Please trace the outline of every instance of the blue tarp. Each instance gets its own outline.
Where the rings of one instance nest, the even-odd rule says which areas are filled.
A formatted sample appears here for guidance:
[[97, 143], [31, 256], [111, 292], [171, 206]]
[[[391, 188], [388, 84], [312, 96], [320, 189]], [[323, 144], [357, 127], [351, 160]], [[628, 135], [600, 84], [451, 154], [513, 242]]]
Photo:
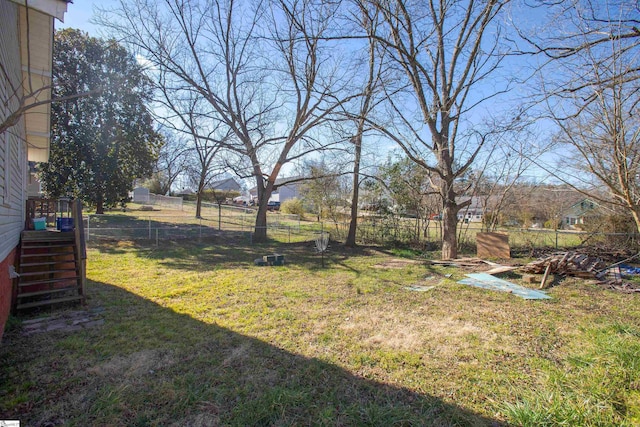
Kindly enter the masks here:
[[634, 267], [629, 265], [621, 264], [620, 267], [622, 274], [629, 275], [640, 275], [640, 267]]
[[511, 293], [525, 299], [548, 299], [552, 298], [543, 292], [530, 289], [498, 278], [489, 274], [483, 273], [474, 273], [465, 275], [470, 278], [461, 280], [458, 283], [477, 287], [485, 289], [500, 291]]

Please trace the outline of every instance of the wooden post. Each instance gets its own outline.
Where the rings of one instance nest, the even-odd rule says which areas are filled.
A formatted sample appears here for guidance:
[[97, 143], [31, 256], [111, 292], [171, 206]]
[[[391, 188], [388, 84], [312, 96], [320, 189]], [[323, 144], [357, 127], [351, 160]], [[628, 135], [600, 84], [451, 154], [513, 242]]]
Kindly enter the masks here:
[[549, 264], [547, 266], [541, 282], [539, 290], [540, 289], [544, 289], [546, 284], [547, 279], [551, 269], [551, 262], [549, 262]]
[[80, 278], [80, 287], [79, 292], [82, 297], [82, 303], [85, 304], [86, 271], [86, 261], [87, 257], [86, 252], [86, 246], [82, 213], [82, 204], [81, 200], [77, 199], [73, 203], [72, 214], [75, 222], [74, 233], [76, 257], [78, 264], [78, 271]]

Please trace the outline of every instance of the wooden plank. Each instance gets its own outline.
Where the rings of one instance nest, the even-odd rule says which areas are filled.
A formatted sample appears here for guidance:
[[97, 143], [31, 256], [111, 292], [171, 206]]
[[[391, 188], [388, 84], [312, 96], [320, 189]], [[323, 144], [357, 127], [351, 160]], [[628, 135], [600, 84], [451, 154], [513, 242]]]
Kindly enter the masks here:
[[36, 243], [57, 242], [67, 242], [74, 243], [74, 233], [70, 232], [48, 231], [49, 230], [40, 231], [31, 230], [27, 231], [22, 231], [22, 243], [28, 243], [32, 242]]
[[78, 286], [69, 286], [71, 287], [58, 288], [40, 291], [32, 292], [27, 292], [17, 295], [18, 299], [45, 295], [49, 295], [55, 293], [61, 293], [67, 291], [78, 291]]
[[76, 272], [76, 268], [75, 267], [73, 268], [60, 269], [52, 270], [46, 270], [30, 272], [25, 272], [20, 274], [21, 277], [32, 276], [45, 275], [50, 274], [63, 273], [72, 272]]
[[83, 298], [80, 294], [75, 296], [39, 301], [29, 303], [19, 304], [15, 307], [19, 310], [24, 309], [56, 304], [60, 303], [78, 301], [82, 301]]
[[489, 274], [497, 274], [515, 270], [516, 270], [520, 267], [514, 266], [501, 266], [501, 265], [493, 268], [489, 270], [484, 272], [484, 273]]
[[77, 282], [78, 278], [77, 276], [71, 277], [72, 276], [64, 278], [44, 279], [32, 281], [20, 282], [18, 286], [21, 288], [26, 287], [38, 285], [58, 283], [68, 282], [72, 281]]
[[551, 270], [551, 263], [549, 263], [546, 268], [544, 275], [541, 281], [540, 288], [538, 289], [543, 289], [545, 288], [547, 279], [549, 274]]
[[510, 248], [507, 234], [491, 232], [485, 232], [476, 234], [477, 254], [479, 258], [491, 258], [510, 259]]

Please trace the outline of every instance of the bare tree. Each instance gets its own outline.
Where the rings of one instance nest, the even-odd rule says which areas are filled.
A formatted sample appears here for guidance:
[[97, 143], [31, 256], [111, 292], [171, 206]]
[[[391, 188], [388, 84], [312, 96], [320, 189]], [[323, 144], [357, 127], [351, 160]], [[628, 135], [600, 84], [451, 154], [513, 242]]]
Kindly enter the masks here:
[[348, 185], [345, 181], [345, 175], [340, 173], [339, 163], [335, 162], [331, 165], [323, 162], [310, 162], [307, 166], [308, 170], [306, 175], [309, 179], [303, 182], [300, 192], [305, 202], [316, 212], [318, 221], [327, 218], [333, 221], [336, 225], [343, 216], [343, 209], [346, 204], [349, 191]]
[[89, 91], [62, 97], [51, 98], [52, 85], [46, 84], [38, 84], [34, 89], [33, 77], [30, 72], [28, 76], [28, 82], [23, 82], [23, 85], [14, 85], [13, 81], [4, 65], [0, 62], [0, 77], [7, 82], [9, 89], [6, 94], [5, 99], [0, 99], [2, 103], [13, 107], [8, 114], [0, 123], [0, 135], [17, 124], [24, 114], [34, 109], [49, 105], [54, 102], [61, 102], [83, 97], [99, 94], [102, 89], [96, 89]]
[[[631, 214], [640, 232], [640, 122], [638, 118], [640, 98], [640, 30], [636, 27], [640, 21], [640, 11], [637, 2], [625, 1], [603, 3], [590, 0], [572, 0], [551, 5], [549, 9], [553, 19], [547, 32], [526, 38], [536, 53], [544, 55], [549, 60], [540, 71], [547, 114], [559, 129], [556, 139], [576, 155], [566, 155], [554, 174], [593, 199], [623, 207]], [[611, 197], [603, 196], [600, 190], [604, 186]]]
[[429, 237], [428, 233], [430, 222], [433, 216], [438, 213], [440, 204], [439, 193], [434, 191], [430, 184], [430, 172], [404, 156], [390, 160], [380, 170], [383, 185], [388, 192], [398, 210], [415, 217], [416, 221], [416, 240], [419, 240], [421, 233], [425, 237]]
[[375, 37], [385, 48], [389, 56], [388, 65], [398, 71], [398, 78], [385, 86], [388, 99], [389, 115], [395, 118], [394, 122], [376, 123], [375, 128], [400, 145], [408, 157], [434, 176], [431, 184], [442, 196], [443, 235], [442, 256], [445, 259], [457, 257], [457, 212], [466, 205], [456, 201], [455, 181], [465, 174], [474, 162], [484, 143], [484, 135], [465, 125], [464, 119], [477, 106], [501, 93], [504, 89], [485, 86], [477, 91], [472, 91], [495, 72], [504, 57], [499, 51], [498, 38], [500, 34], [496, 21], [507, 1], [491, 0], [480, 2], [469, 0], [414, 2], [397, 0], [367, 2], [366, 11], [373, 7], [382, 16], [384, 24], [376, 29]]
[[162, 132], [163, 138], [163, 143], [159, 151], [153, 178], [157, 183], [157, 190], [159, 194], [165, 195], [169, 194], [173, 185], [180, 176], [186, 172], [188, 160], [189, 144], [183, 136], [179, 134], [174, 130]]
[[192, 99], [179, 102], [166, 98], [165, 105], [170, 107], [175, 116], [180, 119], [182, 132], [192, 139], [187, 150], [186, 172], [188, 177], [196, 188], [196, 207], [195, 218], [201, 218], [204, 192], [213, 181], [224, 173], [224, 162], [221, 156], [223, 149], [227, 147], [232, 134], [230, 130], [222, 120], [216, 120], [216, 115], [206, 111], [203, 100], [196, 94], [191, 93]]
[[338, 4], [317, 2], [310, 0], [291, 1], [249, 2], [230, 0], [165, 0], [157, 3], [145, 0], [137, 0], [130, 2], [122, 1], [119, 9], [102, 16], [101, 22], [114, 30], [168, 79], [174, 88], [197, 93], [210, 107], [210, 112], [220, 119], [233, 135], [226, 143], [226, 149], [234, 151], [241, 161], [237, 168], [240, 174], [251, 175], [256, 181], [258, 209], [255, 226], [255, 241], [266, 240], [266, 223], [267, 203], [284, 165], [332, 143], [320, 137], [320, 129], [344, 101], [338, 95], [342, 81], [348, 74], [346, 69], [338, 64], [338, 57], [325, 50], [322, 45], [330, 42], [326, 36]]
[[358, 216], [359, 195], [361, 174], [362, 149], [363, 139], [366, 132], [370, 127], [367, 123], [367, 119], [374, 109], [376, 102], [376, 95], [380, 93], [380, 88], [383, 72], [382, 68], [384, 56], [384, 50], [380, 49], [375, 35], [380, 19], [378, 11], [374, 9], [369, 12], [365, 9], [366, 4], [356, 1], [355, 19], [364, 31], [366, 43], [366, 59], [363, 63], [362, 70], [364, 75], [362, 96], [354, 100], [357, 104], [357, 109], [355, 113], [348, 113], [355, 125], [355, 131], [350, 141], [353, 145], [354, 157], [351, 208], [349, 228], [345, 242], [346, 247], [356, 247], [356, 239]]
[[472, 178], [471, 195], [479, 200], [483, 215], [483, 228], [487, 231], [495, 231], [500, 224], [504, 221], [503, 214], [512, 200], [514, 191], [540, 159], [551, 147], [549, 143], [538, 141], [540, 136], [530, 122], [522, 123], [509, 123], [504, 129], [497, 121], [489, 126], [495, 130], [488, 135], [486, 145], [490, 148], [485, 156], [477, 160], [477, 166]]

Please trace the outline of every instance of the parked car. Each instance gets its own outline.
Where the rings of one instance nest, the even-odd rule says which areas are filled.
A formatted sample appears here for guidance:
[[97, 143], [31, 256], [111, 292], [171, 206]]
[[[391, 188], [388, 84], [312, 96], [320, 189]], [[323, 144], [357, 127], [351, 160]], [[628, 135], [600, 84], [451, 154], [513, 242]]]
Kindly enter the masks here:
[[267, 210], [270, 211], [279, 211], [280, 207], [280, 202], [278, 201], [269, 201], [267, 205]]

